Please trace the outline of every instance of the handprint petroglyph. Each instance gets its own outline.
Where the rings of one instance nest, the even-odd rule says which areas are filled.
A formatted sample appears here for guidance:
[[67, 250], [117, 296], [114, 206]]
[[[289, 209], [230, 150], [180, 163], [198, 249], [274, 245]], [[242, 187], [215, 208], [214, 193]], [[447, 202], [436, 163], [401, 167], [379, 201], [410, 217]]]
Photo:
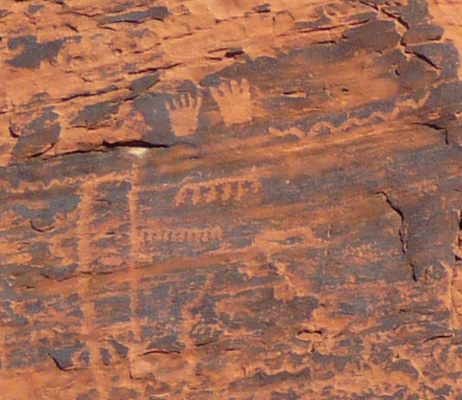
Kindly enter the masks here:
[[175, 135], [181, 137], [193, 135], [197, 131], [199, 113], [202, 103], [202, 98], [198, 93], [195, 97], [188, 93], [182, 93], [175, 95], [166, 103], [166, 107], [169, 112], [171, 121]]
[[219, 106], [222, 117], [226, 125], [229, 126], [235, 124], [247, 122], [252, 119], [252, 102], [249, 82], [245, 79], [241, 81], [223, 81], [219, 87], [212, 87], [210, 88], [212, 96]]

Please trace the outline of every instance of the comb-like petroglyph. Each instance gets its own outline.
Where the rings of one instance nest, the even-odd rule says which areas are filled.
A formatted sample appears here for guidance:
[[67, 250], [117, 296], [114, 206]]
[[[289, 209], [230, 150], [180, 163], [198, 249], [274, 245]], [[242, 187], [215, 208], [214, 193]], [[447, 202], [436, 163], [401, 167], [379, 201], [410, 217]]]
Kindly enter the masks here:
[[191, 257], [218, 251], [222, 248], [225, 242], [222, 228], [218, 226], [214, 227], [189, 227], [167, 228], [163, 223], [164, 227], [156, 231], [151, 231], [147, 230], [143, 234], [142, 242], [145, 247], [153, 255], [155, 260], [162, 260], [171, 258], [188, 256]]
[[180, 206], [185, 203], [192, 203], [193, 205], [204, 204], [210, 204], [215, 202], [224, 203], [230, 201], [242, 201], [246, 196], [258, 194], [262, 185], [258, 179], [248, 178], [221, 178], [195, 183], [186, 183], [181, 186], [175, 197], [175, 205]]
[[219, 241], [223, 240], [223, 233], [221, 228], [217, 227], [213, 228], [202, 228], [204, 229], [196, 228], [178, 228], [164, 229], [160, 231], [151, 233], [147, 232], [144, 233], [144, 240], [148, 243], [162, 242], [165, 243], [206, 243], [214, 241]]

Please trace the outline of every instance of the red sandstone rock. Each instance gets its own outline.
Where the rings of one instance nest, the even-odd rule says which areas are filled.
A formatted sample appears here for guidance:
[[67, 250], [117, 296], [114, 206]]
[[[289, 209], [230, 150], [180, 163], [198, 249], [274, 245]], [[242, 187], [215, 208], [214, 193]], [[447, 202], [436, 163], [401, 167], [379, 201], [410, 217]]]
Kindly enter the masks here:
[[461, 221], [462, 199], [461, 70], [458, 49], [462, 49], [461, 6], [454, 0], [331, 0], [277, 0], [266, 3], [251, 0], [121, 1], [58, 0], [45, 2], [4, 0], [0, 6], [0, 258], [0, 396], [1, 400], [50, 399], [94, 400], [133, 399], [286, 399], [462, 399], [462, 322]]

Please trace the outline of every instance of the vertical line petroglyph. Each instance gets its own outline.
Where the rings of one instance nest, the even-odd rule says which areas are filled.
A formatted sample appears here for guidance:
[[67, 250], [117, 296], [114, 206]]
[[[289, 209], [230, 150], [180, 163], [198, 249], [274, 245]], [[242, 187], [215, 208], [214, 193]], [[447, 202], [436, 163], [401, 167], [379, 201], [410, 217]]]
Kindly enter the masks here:
[[141, 341], [141, 328], [139, 318], [139, 285], [141, 277], [142, 257], [142, 242], [139, 235], [138, 212], [138, 208], [139, 196], [138, 192], [139, 178], [139, 166], [135, 160], [130, 173], [130, 181], [131, 187], [128, 194], [128, 202], [130, 217], [130, 259], [129, 263], [130, 279], [130, 286], [131, 328], [133, 336], [133, 343], [130, 347], [129, 356], [130, 363], [132, 366], [138, 352], [138, 347]]
[[90, 368], [92, 372], [93, 379], [96, 384], [102, 381], [102, 365], [100, 362], [97, 331], [95, 323], [95, 313], [91, 288], [91, 282], [93, 273], [91, 264], [92, 258], [92, 241], [93, 237], [91, 229], [93, 216], [92, 213], [93, 195], [97, 189], [98, 181], [91, 179], [81, 184], [80, 191], [79, 218], [77, 224], [78, 256], [78, 265], [79, 271], [77, 289], [81, 304], [82, 317], [81, 328], [82, 339], [86, 344], [90, 358]]

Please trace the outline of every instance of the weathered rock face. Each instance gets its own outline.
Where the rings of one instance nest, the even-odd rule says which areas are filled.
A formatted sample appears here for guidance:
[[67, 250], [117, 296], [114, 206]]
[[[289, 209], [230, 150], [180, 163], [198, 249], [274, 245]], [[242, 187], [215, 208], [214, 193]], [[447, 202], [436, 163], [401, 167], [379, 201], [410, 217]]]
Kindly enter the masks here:
[[0, 396], [2, 400], [47, 399], [99, 400], [128, 399], [462, 399], [462, 237], [461, 231], [462, 190], [462, 85], [457, 47], [462, 48], [458, 11], [462, 6], [451, 0], [331, 0], [273, 0], [265, 4], [257, 0], [3, 1], [0, 6], [0, 257]]

